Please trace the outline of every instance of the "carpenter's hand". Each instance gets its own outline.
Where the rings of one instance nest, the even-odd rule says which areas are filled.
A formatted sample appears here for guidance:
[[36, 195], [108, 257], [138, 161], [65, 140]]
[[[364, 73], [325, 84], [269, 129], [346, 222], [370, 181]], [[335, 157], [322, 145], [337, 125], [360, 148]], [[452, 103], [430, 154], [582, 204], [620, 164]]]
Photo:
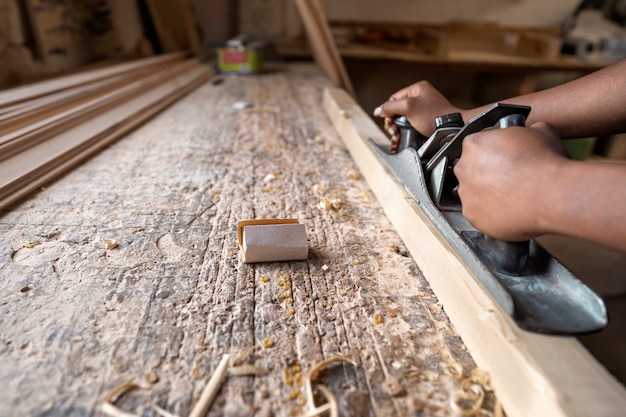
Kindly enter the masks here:
[[458, 191], [463, 207], [463, 214], [472, 225], [491, 237], [509, 241], [521, 241], [547, 232], [549, 228], [542, 220], [545, 210], [552, 210], [545, 202], [545, 193], [558, 191], [558, 187], [547, 187], [558, 183], [560, 170], [570, 161], [561, 139], [554, 128], [548, 124], [542, 122], [533, 125], [529, 128], [515, 127], [482, 131], [468, 136], [464, 139], [461, 157], [454, 169], [460, 185]]
[[384, 103], [374, 110], [374, 116], [385, 117], [385, 128], [392, 138], [392, 149], [396, 149], [399, 139], [399, 133], [393, 122], [392, 118], [399, 115], [406, 116], [413, 127], [424, 136], [429, 136], [435, 131], [434, 119], [439, 116], [460, 111], [461, 110], [451, 105], [448, 100], [427, 81], [420, 81], [396, 92]]

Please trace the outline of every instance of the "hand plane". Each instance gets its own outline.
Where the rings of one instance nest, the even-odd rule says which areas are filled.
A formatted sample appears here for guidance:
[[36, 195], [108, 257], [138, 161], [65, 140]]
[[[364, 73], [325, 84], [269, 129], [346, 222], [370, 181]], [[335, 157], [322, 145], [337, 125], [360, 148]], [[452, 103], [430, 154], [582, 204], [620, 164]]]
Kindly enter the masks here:
[[506, 128], [512, 126], [524, 126], [531, 107], [497, 103], [465, 124], [459, 112], [435, 118], [436, 131], [428, 138], [420, 135], [403, 116], [393, 119], [401, 135], [397, 151], [390, 151], [385, 147], [370, 140], [369, 144], [388, 171], [402, 183], [407, 194], [416, 201], [459, 257], [521, 328], [542, 333], [570, 335], [589, 333], [603, 329], [607, 323], [607, 312], [602, 299], [578, 279], [561, 263], [553, 257], [534, 240], [519, 242], [509, 242], [497, 240], [478, 231], [463, 217], [461, 203], [456, 193], [458, 183], [452, 169], [461, 154], [462, 142], [466, 136], [488, 128]]

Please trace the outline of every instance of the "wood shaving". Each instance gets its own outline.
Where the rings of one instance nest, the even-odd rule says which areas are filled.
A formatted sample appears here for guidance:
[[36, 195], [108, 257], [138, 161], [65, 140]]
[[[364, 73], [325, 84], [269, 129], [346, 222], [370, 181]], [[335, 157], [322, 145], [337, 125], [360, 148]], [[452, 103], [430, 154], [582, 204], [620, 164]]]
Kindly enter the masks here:
[[[453, 397], [453, 407], [464, 416], [483, 417], [503, 417], [503, 411], [500, 403], [496, 400], [493, 412], [482, 408], [485, 398], [486, 392], [493, 391], [490, 384], [490, 375], [484, 370], [476, 368], [472, 371], [470, 376], [462, 381], [460, 391]], [[448, 363], [448, 371], [454, 375], [454, 372], [458, 372], [458, 368], [451, 366], [452, 363]], [[462, 372], [457, 378], [460, 379], [462, 376]], [[453, 368], [454, 371], [450, 372]]]
[[137, 415], [130, 413], [124, 411], [115, 406], [114, 404], [123, 394], [129, 390], [137, 388], [142, 389], [145, 388], [133, 382], [126, 382], [121, 384], [112, 390], [107, 396], [101, 406], [101, 411], [105, 414], [112, 417], [138, 417]]
[[103, 238], [102, 241], [104, 242], [106, 250], [107, 249], [113, 249], [118, 247], [117, 241], [113, 239]]
[[273, 173], [269, 173], [264, 177], [263, 182], [266, 183], [271, 182], [277, 179], [277, 174]]
[[319, 384], [314, 387], [325, 397], [327, 403], [323, 405], [327, 405], [330, 412], [330, 417], [338, 417], [338, 408], [336, 400], [334, 396], [328, 388], [321, 384]]
[[193, 408], [189, 416], [190, 417], [203, 417], [205, 416], [222, 384], [227, 375], [230, 358], [230, 354], [225, 354], [211, 377], [200, 398]]
[[33, 242], [30, 242], [23, 245], [24, 248], [29, 248], [27, 249], [34, 248], [36, 246], [40, 245], [43, 242], [37, 241]]
[[232, 362], [233, 367], [237, 366], [247, 358], [258, 346], [259, 345], [254, 345], [241, 352]]
[[319, 203], [318, 207], [327, 211], [332, 210], [338, 210], [342, 207], [343, 203], [342, 199], [337, 195], [333, 193], [323, 197], [322, 198]]
[[477, 416], [481, 409], [485, 398], [485, 392], [481, 385], [469, 382], [471, 383], [462, 384], [462, 388], [453, 398], [452, 404], [454, 409], [464, 416]]
[[445, 370], [452, 376], [457, 379], [461, 379], [464, 375], [464, 371], [462, 366], [458, 363], [457, 362], [449, 361], [445, 366]]
[[318, 195], [323, 195], [325, 194], [325, 190], [323, 186], [319, 184], [315, 184], [313, 187], [313, 191]]
[[305, 386], [307, 398], [307, 408], [309, 409], [306, 414], [307, 417], [318, 416], [330, 410], [332, 416], [337, 416], [337, 404], [331, 392], [324, 385], [316, 385], [316, 389], [326, 398], [327, 402], [319, 407], [315, 406], [312, 384], [317, 378], [321, 372], [331, 365], [338, 363], [349, 363], [356, 367], [356, 363], [347, 357], [336, 354], [330, 358], [317, 363], [310, 369], [305, 379]]

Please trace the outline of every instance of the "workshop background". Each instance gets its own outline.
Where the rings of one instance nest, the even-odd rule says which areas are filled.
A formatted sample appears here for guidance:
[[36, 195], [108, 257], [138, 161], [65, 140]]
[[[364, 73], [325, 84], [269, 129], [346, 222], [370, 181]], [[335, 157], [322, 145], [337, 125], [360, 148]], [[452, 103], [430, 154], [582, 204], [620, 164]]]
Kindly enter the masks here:
[[[552, 86], [580, 76], [607, 65], [626, 56], [626, 1], [458, 0], [377, 0], [326, 0], [325, 9], [337, 44], [360, 104], [369, 113], [393, 91], [425, 78], [459, 106], [472, 106]], [[64, 0], [0, 0], [0, 89], [10, 88], [89, 68], [170, 52], [190, 50], [207, 62], [215, 60], [217, 48], [238, 35], [262, 43], [265, 62], [312, 60], [310, 47], [295, 4], [292, 0]], [[611, 320], [609, 328], [599, 334], [581, 337], [582, 341], [621, 382], [626, 382], [626, 279], [626, 256], [580, 241], [552, 236], [541, 239], [548, 248], [606, 300]], [[626, 156], [626, 137], [616, 136], [570, 141], [569, 147], [572, 157], [623, 160]]]

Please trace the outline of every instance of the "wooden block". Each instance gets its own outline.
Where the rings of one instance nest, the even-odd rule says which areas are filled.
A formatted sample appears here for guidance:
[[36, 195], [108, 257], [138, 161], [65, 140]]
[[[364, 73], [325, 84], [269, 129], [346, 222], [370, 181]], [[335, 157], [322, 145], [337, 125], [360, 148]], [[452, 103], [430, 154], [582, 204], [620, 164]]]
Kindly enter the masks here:
[[246, 220], [238, 222], [238, 239], [243, 263], [269, 262], [299, 260], [305, 260], [308, 255], [308, 243], [304, 224], [297, 224], [297, 219], [263, 219], [259, 220]]

